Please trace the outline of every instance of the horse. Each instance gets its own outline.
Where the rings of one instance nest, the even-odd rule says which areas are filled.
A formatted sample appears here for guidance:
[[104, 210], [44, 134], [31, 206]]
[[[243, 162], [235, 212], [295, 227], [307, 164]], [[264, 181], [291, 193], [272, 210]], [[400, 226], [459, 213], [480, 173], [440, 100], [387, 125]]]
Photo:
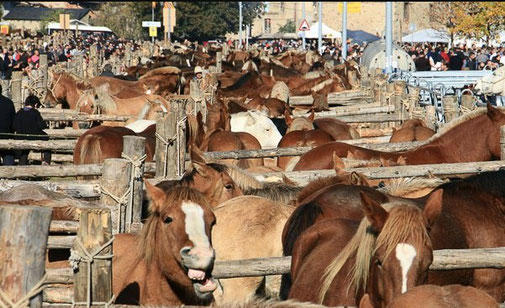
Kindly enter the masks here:
[[[438, 190], [427, 199], [423, 211], [416, 205], [406, 200], [380, 204], [364, 192], [360, 192], [362, 209], [365, 216], [357, 227], [355, 222], [343, 220], [339, 222], [332, 221], [337, 228], [328, 228], [327, 221], [322, 221], [326, 235], [325, 239], [317, 239], [318, 224], [313, 225], [307, 232], [309, 236], [302, 235], [293, 252], [293, 268], [304, 275], [293, 275], [293, 284], [289, 297], [309, 296], [300, 287], [314, 282], [317, 277], [321, 277], [321, 285], [317, 296], [318, 302], [328, 305], [344, 305], [355, 296], [354, 302], [358, 302], [364, 292], [368, 292], [375, 303], [384, 308], [395, 297], [404, 293], [410, 288], [425, 282], [428, 274], [428, 270], [433, 258], [433, 250], [428, 230], [442, 211], [442, 190]], [[350, 240], [344, 241], [338, 236], [334, 237], [342, 232], [342, 228], [354, 234]], [[337, 255], [328, 262], [319, 262], [315, 261], [325, 255], [331, 255], [331, 251], [337, 251]], [[317, 252], [314, 256], [306, 247], [314, 247]], [[311, 275], [307, 275], [305, 268], [310, 268], [315, 272]]]
[[355, 128], [344, 122], [334, 118], [326, 118], [318, 118], [313, 121], [314, 128], [322, 130], [326, 132], [332, 136], [334, 140], [341, 140], [360, 139], [361, 137], [359, 133], [357, 132]]
[[398, 129], [394, 128], [392, 129], [393, 131], [392, 135], [389, 141], [390, 143], [401, 142], [422, 141], [427, 140], [431, 137], [437, 132], [427, 127], [423, 120], [417, 119], [410, 119], [403, 123]]
[[[312, 123], [314, 120], [314, 112], [307, 118], [303, 117], [291, 118], [286, 111], [285, 118], [286, 122], [289, 126], [287, 134], [282, 137], [278, 144], [277, 148], [294, 147], [315, 147], [330, 142], [334, 141], [331, 135], [324, 131], [318, 129], [314, 129]], [[298, 157], [283, 156], [277, 159], [277, 166], [286, 171], [291, 171], [294, 165], [298, 161]], [[311, 125], [312, 129], [309, 129]]]
[[285, 114], [285, 112], [290, 112], [289, 105], [285, 102], [277, 98], [266, 98], [256, 97], [246, 103], [250, 108], [258, 110], [267, 110], [269, 118], [278, 117]]
[[216, 221], [215, 217], [205, 197], [198, 191], [189, 187], [175, 186], [166, 191], [156, 187], [145, 181], [147, 193], [150, 201], [149, 208], [150, 214], [143, 227], [140, 235], [128, 234], [116, 234], [113, 249], [113, 292], [116, 304], [153, 305], [209, 305], [213, 299], [212, 292], [217, 288], [217, 284], [210, 274], [214, 265], [215, 253], [211, 243], [212, 228]]
[[[456, 285], [439, 286], [431, 285], [423, 285], [412, 288], [408, 292], [397, 297], [386, 307], [389, 308], [401, 308], [405, 307], [414, 308], [471, 308], [475, 307], [490, 308], [498, 308], [499, 304], [490, 296], [484, 292], [476, 288], [468, 286]], [[368, 294], [365, 294], [360, 301], [359, 308], [373, 308], [378, 307], [373, 305]]]
[[236, 113], [230, 115], [231, 132], [247, 132], [257, 139], [263, 149], [270, 148], [276, 148], [282, 137], [274, 123], [270, 120], [266, 114], [255, 110], [248, 110], [250, 111]]
[[146, 161], [149, 162], [153, 161], [156, 143], [155, 135], [156, 125], [151, 125], [142, 132], [136, 133], [130, 129], [125, 127], [109, 126], [97, 126], [88, 130], [78, 138], [76, 145], [73, 152], [73, 163], [77, 165], [80, 164], [99, 164], [108, 158], [120, 158], [123, 150], [123, 137], [128, 135], [145, 137], [146, 139], [145, 149], [146, 153]]
[[[422, 145], [411, 150], [396, 152], [384, 152], [371, 150], [339, 142], [331, 142], [317, 147], [302, 155], [293, 170], [297, 171], [302, 170], [332, 169], [332, 156], [334, 151], [340, 157], [347, 157], [349, 152], [357, 159], [369, 159], [382, 157], [396, 162], [402, 156], [405, 160], [407, 165], [449, 163], [483, 161], [500, 158], [500, 128], [505, 122], [505, 114], [488, 103], [486, 109], [479, 109], [452, 121]], [[479, 134], [473, 133], [478, 130]]]
[[[337, 218], [358, 221], [362, 219], [363, 214], [359, 209], [360, 199], [359, 192], [364, 191], [379, 203], [408, 200], [422, 207], [424, 202], [439, 190], [443, 188], [443, 211], [431, 228], [431, 238], [434, 249], [459, 249], [500, 247], [505, 245], [505, 241], [502, 236], [505, 202], [505, 192], [502, 187], [505, 175], [505, 171], [488, 172], [443, 184], [438, 187], [427, 196], [415, 199], [405, 199], [381, 193], [368, 187], [329, 185], [321, 185], [305, 192], [300, 193], [298, 199], [304, 194], [303, 200], [297, 202], [298, 207], [288, 221], [283, 232], [283, 245], [285, 255], [291, 255], [293, 244], [304, 230], [324, 218]], [[499, 302], [504, 301], [505, 279], [505, 269], [473, 269], [438, 272], [434, 271], [428, 274], [428, 283], [440, 285], [457, 283], [474, 286], [485, 291]]]
[[[213, 209], [217, 219], [212, 236], [212, 242], [216, 251], [217, 261], [236, 260], [255, 258], [282, 257], [282, 248], [281, 235], [283, 226], [294, 209], [294, 207], [253, 195], [235, 197], [223, 203]], [[245, 277], [220, 280], [220, 287], [215, 295], [217, 303], [226, 303], [243, 301], [250, 299], [257, 293], [276, 298], [280, 280], [273, 283], [277, 285], [271, 285], [272, 277]], [[237, 228], [238, 224], [242, 227]], [[265, 278], [267, 282], [265, 287]]]

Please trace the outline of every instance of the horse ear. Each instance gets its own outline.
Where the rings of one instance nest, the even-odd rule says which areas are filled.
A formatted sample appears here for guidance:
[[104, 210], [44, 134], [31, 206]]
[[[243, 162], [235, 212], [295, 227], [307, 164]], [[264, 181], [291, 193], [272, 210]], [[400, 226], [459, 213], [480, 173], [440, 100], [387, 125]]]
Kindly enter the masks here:
[[156, 212], [160, 210], [159, 204], [162, 202], [166, 194], [163, 190], [153, 185], [146, 179], [144, 179], [144, 181], [146, 188], [147, 195], [150, 202], [149, 208], [151, 212]]
[[489, 118], [493, 121], [496, 121], [499, 117], [501, 114], [501, 113], [498, 109], [493, 106], [492, 106], [488, 101], [486, 106], [487, 108], [487, 114]]
[[254, 125], [256, 122], [256, 118], [255, 118], [253, 113], [250, 111], [248, 111], [247, 114], [247, 125]]
[[406, 160], [403, 156], [400, 156], [399, 158], [398, 156], [397, 163], [399, 166], [403, 166], [407, 165]]
[[311, 113], [307, 119], [311, 122], [313, 122], [315, 117], [314, 109], [311, 109]]
[[338, 156], [334, 150], [333, 155], [333, 169], [336, 171], [337, 175], [345, 174], [347, 172], [343, 171], [344, 168], [345, 170], [346, 166], [342, 159], [339, 157]]
[[[393, 133], [397, 131], [398, 130], [394, 127], [393, 126], [392, 131]], [[367, 294], [366, 293], [366, 295], [367, 295]], [[364, 297], [363, 296], [363, 298], [364, 298]]]
[[356, 172], [352, 172], [350, 176], [352, 185], [367, 186], [371, 186], [369, 182], [366, 180], [365, 176], [362, 175]]
[[206, 166], [207, 162], [202, 151], [196, 147], [191, 147], [191, 160], [192, 166], [201, 176], [206, 177], [207, 177], [206, 168], [203, 167]]
[[284, 111], [285, 121], [288, 126], [290, 126], [292, 124], [293, 120], [293, 119], [289, 113], [288, 110], [286, 110]]
[[360, 301], [359, 306], [359, 308], [374, 308], [374, 307], [372, 303], [371, 299], [368, 293], [364, 294]]
[[429, 198], [427, 199], [425, 207], [423, 211], [423, 215], [427, 218], [429, 225], [433, 225], [434, 221], [437, 219], [440, 214], [442, 210], [443, 201], [443, 189], [438, 189], [436, 190], [430, 194]]
[[347, 155], [347, 159], [355, 159], [355, 157], [353, 153], [349, 151], [348, 151]]
[[288, 185], [297, 186], [296, 183], [291, 180], [283, 173], [282, 174], [282, 180], [284, 184]]
[[377, 232], [381, 231], [387, 219], [388, 214], [380, 204], [375, 200], [369, 196], [363, 191], [360, 191], [361, 201], [363, 210], [366, 217], [370, 223], [373, 229]]
[[391, 165], [390, 161], [386, 159], [381, 156], [380, 155], [379, 159], [381, 163], [381, 166], [384, 167], [390, 167]]

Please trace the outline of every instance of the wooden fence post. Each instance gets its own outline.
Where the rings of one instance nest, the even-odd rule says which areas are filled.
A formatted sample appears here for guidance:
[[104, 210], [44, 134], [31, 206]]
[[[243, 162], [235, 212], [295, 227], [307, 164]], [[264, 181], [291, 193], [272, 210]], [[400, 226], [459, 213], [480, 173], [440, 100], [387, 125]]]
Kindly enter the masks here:
[[141, 224], [142, 207], [143, 197], [143, 185], [144, 163], [146, 157], [145, 148], [146, 139], [144, 137], [136, 136], [123, 136], [123, 150], [122, 157], [128, 160], [131, 165], [130, 184], [131, 194], [126, 211], [126, 232], [129, 233], [134, 232], [131, 230], [140, 230]]
[[217, 73], [221, 73], [222, 71], [222, 52], [217, 52], [216, 55], [216, 71]]
[[96, 44], [92, 44], [90, 47], [90, 62], [92, 69], [92, 77], [94, 77], [98, 76], [98, 58], [99, 56], [97, 50], [97, 46]]
[[470, 94], [471, 95], [462, 95], [461, 98], [461, 108], [463, 109], [467, 108], [466, 109], [470, 110], [470, 111], [475, 109], [475, 101], [474, 96]]
[[125, 233], [125, 207], [127, 206], [129, 198], [130, 173], [131, 165], [127, 160], [123, 159], [111, 158], [104, 161], [102, 169], [102, 175], [100, 178], [99, 182], [101, 193], [100, 203], [109, 208], [111, 212], [112, 226], [112, 230], [113, 234], [121, 233]]
[[90, 304], [90, 306], [99, 304], [104, 305], [110, 301], [112, 296], [112, 239], [111, 216], [109, 210], [104, 208], [83, 208], [80, 213], [79, 226], [77, 234], [70, 259], [70, 263], [74, 270], [74, 301], [76, 305]]
[[420, 89], [416, 87], [417, 88], [409, 88], [409, 108], [408, 106], [409, 112], [409, 118], [412, 119], [414, 114], [415, 109], [419, 106], [419, 99]]
[[23, 106], [22, 95], [22, 81], [23, 73], [20, 71], [13, 71], [12, 73], [11, 86], [11, 96], [16, 110], [20, 110]]
[[47, 54], [42, 54], [40, 55], [39, 64], [39, 70], [42, 76], [41, 79], [42, 79], [42, 83], [41, 85], [42, 89], [42, 93], [46, 94], [48, 89], [47, 90], [48, 84], [48, 58]]
[[436, 107], [431, 105], [425, 107], [425, 122], [427, 126], [428, 127], [434, 130], [436, 130], [437, 124]]
[[164, 117], [157, 120], [156, 125], [156, 132], [157, 136], [156, 145], [156, 177], [175, 179], [182, 175], [184, 168], [185, 146], [185, 136], [184, 132], [185, 126], [185, 112], [186, 104], [189, 98], [181, 99], [173, 98], [175, 99], [170, 99], [170, 113]]
[[505, 125], [500, 127], [500, 142], [501, 154], [500, 158], [501, 160], [505, 160]]
[[455, 118], [459, 116], [459, 107], [458, 100], [457, 96], [446, 96], [442, 97], [444, 112], [445, 119], [445, 123], [449, 123], [451, 121]]
[[[4, 303], [7, 307], [42, 307], [42, 296], [40, 288], [44, 281], [46, 250], [50, 223], [51, 219], [52, 209], [47, 207], [42, 207], [13, 205], [14, 206], [0, 206], [0, 245], [1, 249], [0, 258], [0, 303]], [[23, 297], [31, 295], [24, 304], [20, 302]]]

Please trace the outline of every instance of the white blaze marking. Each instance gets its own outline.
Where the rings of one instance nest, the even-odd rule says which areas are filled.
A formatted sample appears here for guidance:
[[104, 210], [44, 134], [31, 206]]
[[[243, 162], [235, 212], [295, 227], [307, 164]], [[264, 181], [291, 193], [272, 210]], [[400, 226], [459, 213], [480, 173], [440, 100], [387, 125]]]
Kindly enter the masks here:
[[192, 242], [193, 242], [194, 246], [210, 248], [210, 244], [209, 240], [205, 232], [205, 224], [203, 215], [204, 213], [202, 208], [197, 204], [190, 202], [184, 201], [181, 208], [185, 214], [185, 231]]
[[402, 273], [402, 289], [401, 294], [405, 293], [407, 290], [407, 275], [410, 268], [412, 264], [413, 260], [416, 255], [416, 250], [412, 245], [404, 243], [399, 243], [396, 247], [396, 257], [400, 262]]

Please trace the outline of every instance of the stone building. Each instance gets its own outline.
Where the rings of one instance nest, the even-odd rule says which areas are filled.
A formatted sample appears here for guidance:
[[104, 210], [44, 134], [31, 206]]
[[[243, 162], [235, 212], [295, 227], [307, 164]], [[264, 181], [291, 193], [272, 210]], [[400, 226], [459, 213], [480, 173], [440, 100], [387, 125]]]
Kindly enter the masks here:
[[[267, 2], [267, 11], [260, 17], [255, 19], [252, 26], [250, 35], [254, 37], [263, 34], [277, 33], [281, 27], [290, 21], [295, 21], [297, 31], [302, 19], [302, 6], [305, 6], [306, 18], [310, 25], [318, 21], [318, 2]], [[408, 25], [415, 24], [416, 31], [428, 28], [440, 28], [440, 25], [436, 25], [430, 19], [429, 14], [431, 6], [433, 2], [393, 2], [393, 30], [394, 40], [399, 40], [402, 36], [410, 33]], [[348, 29], [353, 30], [362, 30], [378, 36], [383, 36], [385, 25], [385, 2], [348, 2], [348, 17], [347, 21]], [[325, 24], [337, 31], [341, 31], [342, 23], [342, 2], [322, 2], [322, 19]], [[235, 38], [238, 36], [234, 35], [229, 37]]]

